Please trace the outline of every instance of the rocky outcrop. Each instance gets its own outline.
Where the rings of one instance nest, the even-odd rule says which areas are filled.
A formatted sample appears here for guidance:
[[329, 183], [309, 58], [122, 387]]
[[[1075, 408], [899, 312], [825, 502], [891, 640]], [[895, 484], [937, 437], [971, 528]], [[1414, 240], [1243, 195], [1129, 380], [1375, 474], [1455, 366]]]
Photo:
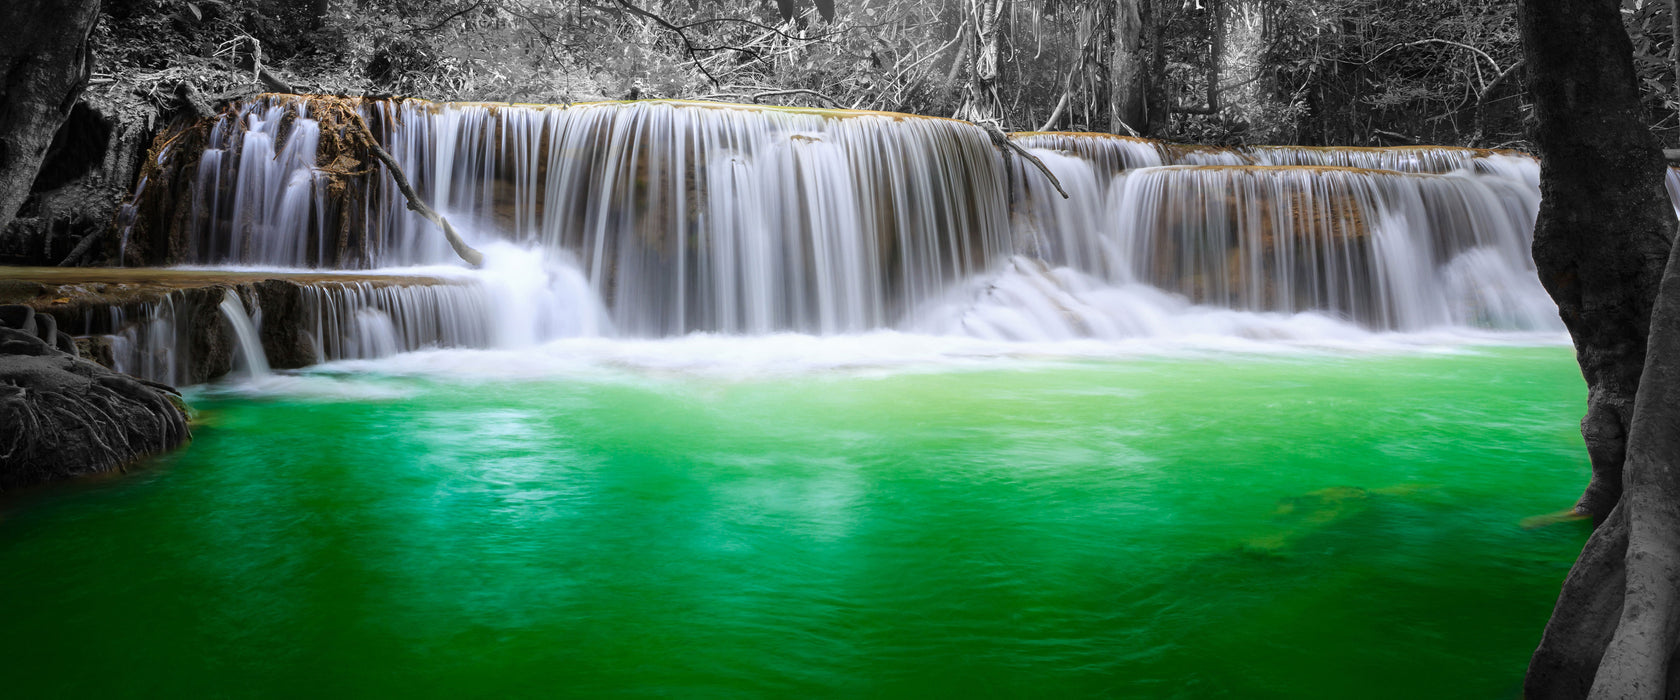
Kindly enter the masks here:
[[251, 285], [260, 315], [266, 322], [262, 324], [259, 333], [267, 360], [273, 369], [293, 369], [305, 367], [322, 361], [317, 352], [317, 340], [303, 322], [311, 316], [313, 310], [306, 305], [303, 285], [295, 281], [280, 279], [269, 279], [256, 282]]
[[[294, 273], [287, 275], [225, 271], [87, 268], [6, 268], [0, 281], [0, 304], [23, 304], [70, 335], [65, 342], [93, 362], [143, 378], [180, 386], [209, 382], [231, 372], [238, 349], [235, 333], [219, 307], [231, 292], [255, 324], [270, 368], [295, 369], [331, 360], [360, 358], [427, 347], [484, 347], [489, 343], [488, 299], [473, 285], [426, 277]], [[382, 318], [393, 338], [376, 338]]]
[[100, 8], [97, 0], [17, 0], [0, 5], [0, 231], [4, 231], [30, 192], [44, 157], [86, 84], [91, 70], [89, 38]]
[[0, 306], [0, 492], [38, 483], [116, 470], [135, 459], [177, 447], [189, 438], [186, 415], [173, 388], [121, 374], [78, 358], [76, 343], [57, 327], [56, 319], [21, 305]]
[[124, 92], [95, 90], [76, 103], [44, 158], [37, 176], [11, 223], [0, 234], [0, 264], [25, 265], [94, 264], [114, 257], [118, 248], [116, 225], [121, 205], [135, 185], [140, 168], [160, 117], [156, 107]]

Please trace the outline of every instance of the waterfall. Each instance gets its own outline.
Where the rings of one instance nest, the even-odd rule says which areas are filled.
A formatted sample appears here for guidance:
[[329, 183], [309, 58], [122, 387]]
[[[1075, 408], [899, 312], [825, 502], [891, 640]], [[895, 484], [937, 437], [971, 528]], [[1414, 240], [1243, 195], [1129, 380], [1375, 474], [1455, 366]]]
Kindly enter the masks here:
[[[254, 376], [269, 373], [271, 365], [288, 369], [328, 361], [377, 358], [427, 348], [488, 348], [508, 345], [503, 339], [535, 327], [553, 328], [558, 335], [590, 335], [591, 310], [586, 299], [553, 297], [540, 308], [511, 309], [491, 303], [494, 287], [482, 281], [392, 277], [335, 279], [328, 277], [240, 284], [233, 290], [219, 283], [192, 287], [189, 272], [179, 288], [125, 304], [86, 308], [79, 314], [60, 318], [61, 329], [109, 344], [113, 369], [143, 378], [180, 386], [203, 383], [234, 369]], [[260, 311], [247, 314], [247, 305]]]
[[254, 324], [246, 313], [242, 300], [229, 289], [219, 305], [222, 314], [233, 330], [237, 357], [242, 360], [240, 368], [248, 377], [253, 379], [269, 375], [270, 369]]
[[[166, 152], [158, 181], [185, 184], [145, 187], [136, 197], [177, 197], [136, 207], [144, 226], [171, 227], [168, 263], [362, 269], [454, 263], [453, 254], [433, 226], [409, 210], [382, 170], [345, 150], [345, 110], [355, 110], [408, 173], [416, 188], [478, 247], [505, 245], [538, 262], [517, 263], [507, 254], [468, 283], [430, 300], [406, 291], [402, 310], [381, 291], [317, 287], [312, 337], [320, 358], [373, 357], [428, 346], [521, 346], [570, 335], [669, 336], [693, 332], [842, 334], [887, 329], [1007, 338], [1128, 337], [1175, 332], [1193, 313], [1305, 315], [1382, 332], [1452, 327], [1549, 331], [1561, 328], [1527, 253], [1538, 202], [1538, 164], [1523, 154], [1460, 148], [1204, 147], [1100, 134], [1034, 133], [1013, 136], [1054, 171], [1071, 198], [1063, 200], [1040, 172], [994, 149], [984, 131], [966, 122], [906, 115], [669, 101], [533, 106], [270, 96], [238, 104], [205, 132], [201, 148]], [[491, 296], [473, 310], [462, 289]]]
[[[556, 107], [437, 105], [407, 101], [360, 104], [361, 110], [425, 197], [475, 239], [500, 238], [575, 254], [596, 293], [611, 302], [612, 322], [623, 333], [653, 336], [697, 330], [752, 333], [791, 330], [819, 333], [855, 332], [888, 325], [912, 310], [909, 304], [987, 266], [1010, 248], [1003, 171], [984, 132], [963, 122], [891, 115], [750, 109], [711, 104], [654, 102]], [[350, 195], [316, 161], [323, 134], [308, 102], [269, 96], [249, 103], [217, 122], [197, 163], [186, 263], [318, 267], [376, 267], [447, 262], [453, 257], [432, 228], [382, 179], [358, 180]]]
[[1450, 325], [1519, 330], [1561, 329], [1555, 310], [1538, 281], [1529, 252], [1539, 200], [1537, 162], [1521, 155], [1464, 149], [1320, 149], [1268, 147], [1222, 150], [1159, 146], [1163, 161], [1272, 161], [1279, 165], [1173, 165], [1114, 168], [1103, 163], [1137, 162], [1138, 141], [1119, 137], [1030, 135], [1024, 139], [1077, 197], [1064, 201], [1044, 196], [1049, 181], [1036, 172], [1017, 165], [1013, 176], [1025, 182], [1016, 194], [1017, 229], [1035, 238], [1028, 250], [1051, 265], [1066, 266], [1116, 285], [1143, 283], [1207, 306], [1258, 312], [1319, 312], [1379, 329], [1414, 330]]
[[313, 283], [299, 290], [303, 309], [300, 322], [309, 332], [315, 355], [319, 361], [378, 358], [429, 347], [478, 348], [490, 347], [496, 321], [486, 292], [480, 285], [444, 285], [396, 286], [354, 281]]

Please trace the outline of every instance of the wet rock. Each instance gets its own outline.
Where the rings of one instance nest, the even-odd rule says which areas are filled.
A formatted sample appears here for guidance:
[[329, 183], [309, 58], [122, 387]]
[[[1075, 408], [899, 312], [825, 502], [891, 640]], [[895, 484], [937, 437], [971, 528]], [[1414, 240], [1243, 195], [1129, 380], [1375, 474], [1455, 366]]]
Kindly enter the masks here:
[[0, 303], [11, 303], [20, 302], [47, 295], [48, 290], [46, 286], [38, 283], [18, 280], [0, 279]]
[[111, 259], [116, 253], [118, 229], [113, 225], [125, 196], [133, 189], [158, 117], [155, 107], [124, 92], [95, 89], [76, 102], [45, 154], [39, 171], [13, 221], [0, 232], [0, 263], [18, 265], [88, 264]]
[[[428, 297], [419, 290], [454, 286], [454, 282], [430, 278], [299, 273], [276, 277], [269, 274], [219, 271], [55, 267], [7, 269], [16, 285], [0, 284], [0, 304], [17, 304], [12, 312], [0, 305], [0, 316], [30, 314], [53, 317], [57, 331], [73, 337], [56, 341], [103, 366], [121, 368], [138, 376], [182, 386], [212, 381], [232, 370], [238, 341], [220, 306], [229, 291], [238, 296], [255, 325], [269, 366], [276, 369], [294, 369], [341, 357], [361, 339], [352, 308], [384, 312], [375, 300], [391, 296], [380, 289], [408, 288], [442, 306], [421, 313], [445, 313], [453, 296], [442, 292]], [[488, 342], [488, 320], [462, 318], [457, 328], [422, 342], [457, 347], [480, 347]]]
[[98, 335], [94, 336], [83, 336], [74, 338], [73, 342], [77, 350], [78, 356], [108, 369], [115, 369], [115, 350], [111, 336]]
[[251, 284], [255, 291], [261, 318], [260, 338], [269, 364], [273, 369], [295, 369], [315, 364], [320, 361], [316, 355], [314, 339], [307, 330], [309, 313], [303, 302], [303, 286], [290, 280], [270, 279]]
[[192, 329], [191, 334], [185, 338], [188, 362], [183, 382], [188, 385], [204, 383], [228, 373], [233, 370], [233, 357], [236, 351], [236, 339], [233, 331], [219, 308], [227, 289], [219, 285], [182, 290], [183, 304], [187, 320], [183, 327]]

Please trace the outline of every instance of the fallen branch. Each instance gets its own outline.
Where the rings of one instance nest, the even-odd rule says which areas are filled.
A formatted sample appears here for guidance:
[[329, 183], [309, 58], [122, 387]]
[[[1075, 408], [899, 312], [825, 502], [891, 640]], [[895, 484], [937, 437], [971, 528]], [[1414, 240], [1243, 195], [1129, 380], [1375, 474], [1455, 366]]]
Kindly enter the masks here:
[[1060, 118], [1070, 99], [1070, 94], [1065, 89], [1060, 98], [1056, 104], [1050, 115], [1038, 131], [1050, 131]]
[[1365, 61], [1360, 65], [1370, 64], [1385, 55], [1397, 49], [1407, 47], [1414, 47], [1434, 43], [1458, 47], [1471, 51], [1487, 61], [1495, 71], [1501, 71], [1498, 62], [1484, 50], [1473, 46], [1455, 41], [1437, 38], [1428, 38], [1412, 42], [1396, 44], [1378, 53]]
[[176, 84], [176, 94], [178, 99], [195, 118], [201, 120], [214, 118], [216, 114], [206, 101], [203, 96], [191, 82], [184, 80]]
[[[470, 265], [477, 267], [482, 265], [483, 255], [464, 241], [449, 222], [432, 208], [414, 191], [404, 171], [391, 154], [382, 147], [358, 111], [347, 106], [342, 109], [346, 116], [346, 124], [352, 128], [353, 137], [361, 141], [373, 156], [384, 165], [405, 198], [408, 209], [419, 214], [442, 229], [449, 244], [456, 254]], [[259, 62], [257, 66], [259, 75], [266, 76], [262, 80], [281, 93], [297, 94], [288, 83], [262, 68]], [[186, 91], [197, 94], [191, 85], [183, 82]]]
[[356, 137], [361, 140], [373, 156], [383, 164], [406, 199], [408, 208], [440, 227], [454, 252], [471, 266], [478, 267], [482, 265], [483, 255], [464, 241], [448, 221], [429, 206], [413, 189], [404, 171], [391, 154], [382, 147], [360, 115], [352, 110], [346, 110], [352, 117], [349, 124], [355, 128]]
[[1044, 174], [1064, 199], [1069, 199], [1068, 194], [1052, 171], [1037, 157], [1029, 151], [1015, 143], [995, 124], [989, 122], [980, 122], [976, 124], [986, 131], [995, 146], [1006, 153], [1013, 152], [1020, 155]]
[[65, 258], [58, 263], [58, 267], [76, 267], [81, 261], [92, 249], [95, 243], [99, 241], [106, 229], [100, 228], [85, 235]]
[[1395, 132], [1378, 129], [1373, 129], [1373, 133], [1391, 138], [1402, 142], [1409, 145], [1419, 145], [1420, 141], [1414, 138]]
[[434, 31], [443, 27], [455, 19], [477, 9], [483, 5], [486, 0], [480, 0], [474, 4], [447, 16], [430, 26], [426, 27], [417, 27], [409, 28], [407, 31], [411, 33], [422, 33]]

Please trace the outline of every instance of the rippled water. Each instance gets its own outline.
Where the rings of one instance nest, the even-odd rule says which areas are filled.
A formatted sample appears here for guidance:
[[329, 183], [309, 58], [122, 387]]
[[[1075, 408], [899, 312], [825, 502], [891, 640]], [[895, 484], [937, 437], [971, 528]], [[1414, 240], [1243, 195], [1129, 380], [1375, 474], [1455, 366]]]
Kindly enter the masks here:
[[[537, 372], [507, 353], [433, 353], [327, 368], [246, 391], [201, 391], [195, 443], [128, 476], [34, 491], [0, 505], [0, 662], [11, 695], [271, 696], [702, 696], [1513, 697], [1562, 578], [1587, 532], [1578, 522], [1525, 531], [1518, 520], [1571, 505], [1587, 475], [1576, 426], [1585, 391], [1567, 347], [1263, 354], [1213, 351], [1174, 357], [1015, 357], [855, 367], [837, 363], [758, 375], [637, 361], [634, 347]], [[752, 354], [748, 340], [716, 354]]]

